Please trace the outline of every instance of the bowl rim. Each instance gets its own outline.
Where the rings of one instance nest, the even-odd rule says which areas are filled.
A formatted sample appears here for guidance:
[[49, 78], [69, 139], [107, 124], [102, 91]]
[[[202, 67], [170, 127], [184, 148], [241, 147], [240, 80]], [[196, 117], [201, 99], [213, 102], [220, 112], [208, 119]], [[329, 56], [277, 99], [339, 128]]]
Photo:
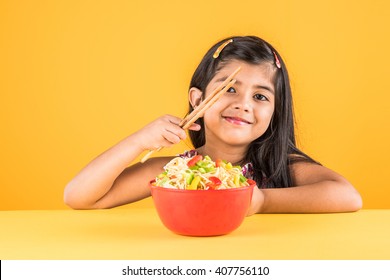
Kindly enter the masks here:
[[251, 184], [247, 186], [238, 187], [236, 188], [221, 189], [217, 189], [199, 190], [193, 190], [183, 189], [167, 188], [159, 186], [156, 186], [152, 184], [153, 180], [149, 183], [149, 187], [152, 189], [160, 189], [164, 191], [176, 192], [183, 193], [199, 192], [203, 192], [207, 193], [212, 192], [221, 192], [219, 193], [226, 192], [245, 191], [245, 190], [253, 188], [257, 185], [255, 184]]

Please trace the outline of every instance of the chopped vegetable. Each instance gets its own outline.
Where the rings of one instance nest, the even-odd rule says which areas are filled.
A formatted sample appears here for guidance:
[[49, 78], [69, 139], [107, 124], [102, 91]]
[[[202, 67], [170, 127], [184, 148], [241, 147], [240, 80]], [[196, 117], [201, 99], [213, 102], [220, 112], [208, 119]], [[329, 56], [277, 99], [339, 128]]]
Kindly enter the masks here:
[[196, 190], [198, 187], [199, 182], [200, 184], [201, 178], [200, 176], [195, 176], [190, 185], [186, 187], [188, 188], [186, 189]]
[[206, 186], [210, 189], [217, 189], [222, 183], [222, 182], [219, 178], [212, 176], [208, 178], [211, 181], [207, 183], [206, 182]]
[[196, 163], [202, 160], [202, 156], [200, 155], [196, 155], [189, 161], [188, 161], [187, 165], [189, 166], [187, 167], [191, 167], [195, 166]]
[[213, 190], [242, 187], [250, 184], [255, 181], [246, 178], [242, 173], [242, 170], [240, 166], [234, 166], [229, 162], [219, 159], [214, 162], [209, 156], [196, 155], [191, 158], [185, 158], [177, 157], [173, 159], [164, 167], [165, 171], [156, 177], [154, 185], [157, 186], [169, 188], [195, 190]]

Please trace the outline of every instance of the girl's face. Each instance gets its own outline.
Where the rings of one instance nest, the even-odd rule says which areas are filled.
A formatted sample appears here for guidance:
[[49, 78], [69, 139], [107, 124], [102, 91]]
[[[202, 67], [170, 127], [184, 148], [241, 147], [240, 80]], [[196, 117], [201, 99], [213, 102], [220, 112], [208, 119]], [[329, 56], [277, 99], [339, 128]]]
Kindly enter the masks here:
[[234, 146], [246, 146], [265, 133], [268, 128], [274, 112], [275, 96], [275, 90], [273, 81], [276, 69], [271, 63], [264, 63], [260, 65], [255, 65], [236, 60], [232, 60], [221, 68], [207, 86], [206, 91], [206, 96], [209, 94], [231, 74], [236, 69], [241, 65], [241, 69], [236, 77], [236, 83], [210, 108], [205, 112], [204, 119], [206, 142], [223, 143]]

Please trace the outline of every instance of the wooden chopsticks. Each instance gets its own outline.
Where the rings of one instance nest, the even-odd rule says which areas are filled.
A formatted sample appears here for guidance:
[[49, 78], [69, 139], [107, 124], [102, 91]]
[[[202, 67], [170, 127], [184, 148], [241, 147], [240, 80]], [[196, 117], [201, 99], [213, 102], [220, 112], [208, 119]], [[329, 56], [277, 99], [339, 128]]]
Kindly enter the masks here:
[[[209, 108], [236, 82], [234, 78], [241, 69], [241, 67], [239, 67], [222, 83], [204, 100], [189, 114], [183, 119], [179, 125], [181, 127], [184, 129], [188, 129], [196, 120], [204, 115], [205, 111]], [[144, 163], [151, 155], [155, 151], [159, 151], [163, 148], [161, 147], [156, 150], [151, 150], [141, 159], [141, 163]]]

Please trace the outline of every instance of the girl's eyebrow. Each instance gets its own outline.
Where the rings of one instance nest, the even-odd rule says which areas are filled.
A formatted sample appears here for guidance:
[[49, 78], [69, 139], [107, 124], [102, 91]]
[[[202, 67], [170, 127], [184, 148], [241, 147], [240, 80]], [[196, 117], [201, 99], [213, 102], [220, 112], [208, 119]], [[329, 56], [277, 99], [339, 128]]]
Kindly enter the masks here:
[[[269, 91], [270, 93], [274, 94], [274, 90], [269, 86], [265, 85], [262, 85], [258, 84], [260, 85], [255, 85], [254, 88], [259, 89], [263, 89]], [[222, 77], [216, 80], [215, 82], [222, 82], [226, 80], [227, 76], [225, 77], [226, 76]], [[243, 83], [237, 80], [235, 84], [240, 85]]]

